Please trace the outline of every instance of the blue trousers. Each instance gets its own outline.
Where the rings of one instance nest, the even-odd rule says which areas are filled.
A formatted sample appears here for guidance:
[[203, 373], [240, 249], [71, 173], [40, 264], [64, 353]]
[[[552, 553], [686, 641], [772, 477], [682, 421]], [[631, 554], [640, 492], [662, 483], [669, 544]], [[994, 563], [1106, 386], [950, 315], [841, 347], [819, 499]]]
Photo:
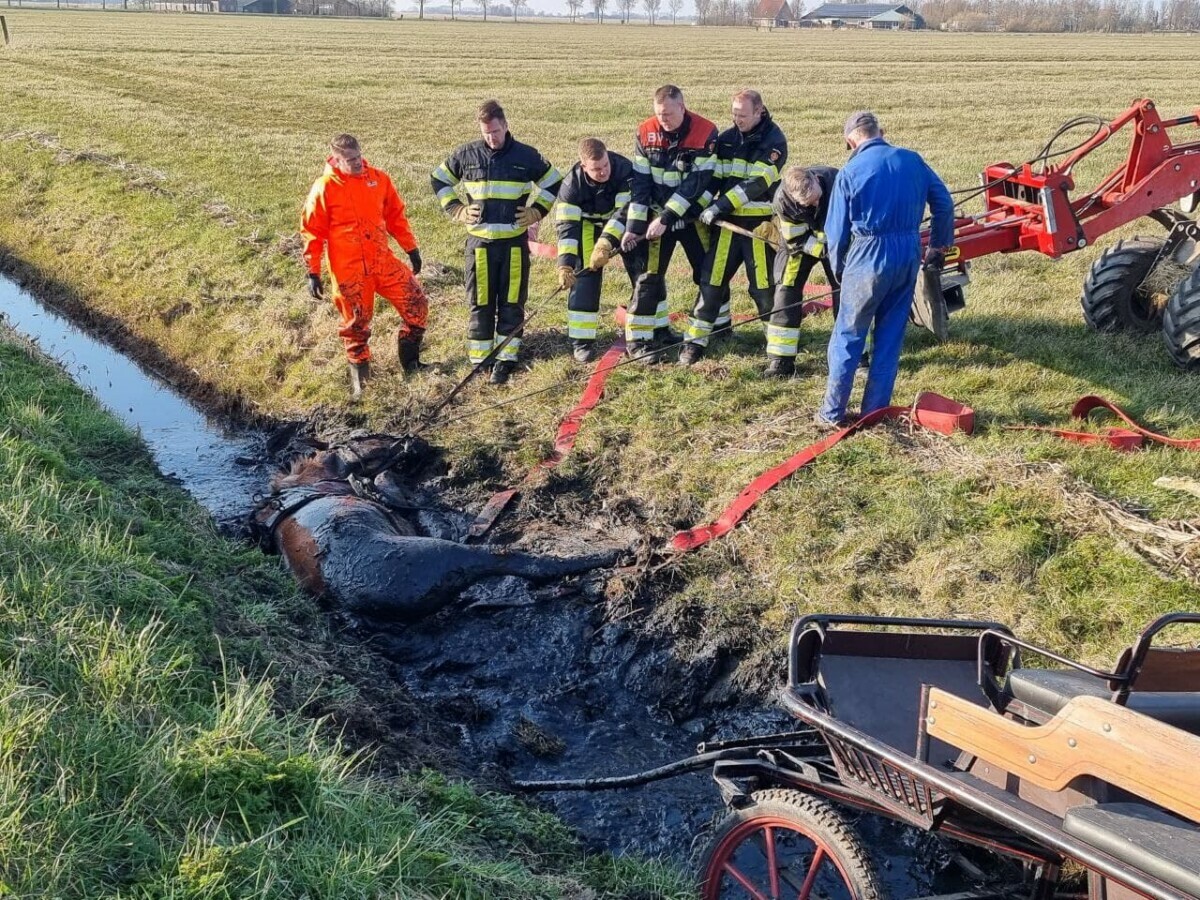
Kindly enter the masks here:
[[902, 262], [873, 266], [860, 264], [868, 261], [850, 261], [843, 275], [839, 308], [828, 350], [829, 377], [820, 415], [830, 422], [845, 419], [855, 372], [861, 358], [869, 329], [874, 323], [874, 340], [861, 411], [863, 415], [890, 404], [898, 369], [904, 334], [913, 299], [919, 261], [916, 254]]

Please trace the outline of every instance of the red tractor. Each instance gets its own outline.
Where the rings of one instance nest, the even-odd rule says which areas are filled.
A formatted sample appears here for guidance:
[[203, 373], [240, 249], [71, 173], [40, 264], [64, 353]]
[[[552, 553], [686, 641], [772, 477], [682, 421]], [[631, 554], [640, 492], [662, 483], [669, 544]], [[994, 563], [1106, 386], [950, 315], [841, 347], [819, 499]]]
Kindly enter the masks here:
[[[1200, 209], [1200, 140], [1177, 144], [1167, 135], [1170, 128], [1200, 125], [1200, 109], [1187, 116], [1162, 120], [1153, 102], [1143, 98], [1111, 122], [1087, 116], [1065, 123], [1035, 158], [1018, 166], [1000, 162], [984, 169], [981, 186], [959, 202], [983, 195], [986, 209], [980, 214], [955, 220], [955, 244], [940, 275], [929, 272], [919, 281], [913, 319], [945, 339], [947, 314], [963, 306], [969, 261], [989, 254], [1035, 250], [1053, 258], [1088, 247], [1100, 237], [1145, 215], [1167, 228], [1166, 238], [1138, 237], [1119, 241], [1095, 262], [1085, 282], [1081, 301], [1086, 322], [1100, 332], [1161, 330], [1168, 352], [1181, 368], [1200, 371], [1200, 223], [1189, 215]], [[1075, 165], [1130, 124], [1134, 136], [1126, 160], [1087, 194], [1073, 199]], [[1067, 131], [1091, 123], [1097, 127], [1092, 137], [1064, 151], [1051, 152], [1054, 144]]]

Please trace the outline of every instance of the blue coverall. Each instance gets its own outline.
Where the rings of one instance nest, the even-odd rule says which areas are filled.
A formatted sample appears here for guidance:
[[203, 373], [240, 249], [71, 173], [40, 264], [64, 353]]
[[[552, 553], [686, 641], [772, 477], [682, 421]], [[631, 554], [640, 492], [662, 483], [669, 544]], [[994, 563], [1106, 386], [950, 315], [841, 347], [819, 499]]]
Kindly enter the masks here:
[[919, 229], [927, 203], [933, 215], [930, 246], [942, 248], [953, 244], [953, 202], [946, 186], [917, 152], [889, 145], [881, 136], [860, 144], [836, 178], [826, 222], [827, 245], [831, 264], [841, 283], [840, 306], [828, 349], [829, 377], [820, 417], [833, 423], [843, 420], [869, 328], [874, 321], [874, 342], [861, 410], [863, 415], [890, 404], [921, 257]]

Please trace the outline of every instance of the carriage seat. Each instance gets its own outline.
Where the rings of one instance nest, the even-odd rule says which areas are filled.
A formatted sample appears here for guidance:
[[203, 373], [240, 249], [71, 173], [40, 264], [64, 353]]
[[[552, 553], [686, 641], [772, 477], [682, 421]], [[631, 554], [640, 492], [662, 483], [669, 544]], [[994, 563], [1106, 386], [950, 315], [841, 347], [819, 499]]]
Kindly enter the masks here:
[[1064, 817], [1063, 831], [1190, 896], [1200, 897], [1200, 826], [1151, 806], [1139, 803], [1123, 802], [1074, 807]]
[[[1072, 698], [1083, 696], [1111, 699], [1112, 693], [1104, 681], [1081, 672], [1066, 670], [1020, 668], [1010, 672], [1006, 685], [1012, 697], [1050, 716], [1057, 714]], [[1177, 692], [1152, 690], [1140, 691], [1134, 690], [1129, 694], [1126, 706], [1130, 709], [1196, 735], [1200, 735], [1200, 692], [1194, 691]]]

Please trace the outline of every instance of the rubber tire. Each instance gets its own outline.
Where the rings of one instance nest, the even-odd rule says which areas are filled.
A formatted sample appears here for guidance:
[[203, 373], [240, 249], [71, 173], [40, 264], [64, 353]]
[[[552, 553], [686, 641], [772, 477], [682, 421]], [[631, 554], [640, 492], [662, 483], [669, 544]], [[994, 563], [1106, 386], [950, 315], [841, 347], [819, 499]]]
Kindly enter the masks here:
[[1119, 241], [1116, 245], [1106, 250], [1093, 265], [1085, 281], [1081, 301], [1085, 321], [1093, 329], [1107, 334], [1125, 330], [1144, 333], [1156, 332], [1161, 326], [1162, 314], [1161, 309], [1147, 317], [1136, 309], [1135, 291], [1150, 271], [1165, 241], [1159, 239], [1141, 236]]
[[720, 881], [710, 885], [711, 871], [725, 841], [736, 828], [756, 819], [783, 819], [794, 824], [795, 830], [820, 841], [832, 855], [846, 885], [857, 900], [883, 900], [885, 894], [870, 854], [853, 827], [839, 811], [827, 801], [799, 791], [786, 789], [772, 789], [753, 792], [751, 805], [731, 811], [717, 826], [700, 862], [702, 900], [719, 900]]
[[1164, 341], [1169, 354], [1178, 366], [1187, 371], [1200, 371], [1200, 266], [1176, 287], [1167, 303], [1162, 325]]

